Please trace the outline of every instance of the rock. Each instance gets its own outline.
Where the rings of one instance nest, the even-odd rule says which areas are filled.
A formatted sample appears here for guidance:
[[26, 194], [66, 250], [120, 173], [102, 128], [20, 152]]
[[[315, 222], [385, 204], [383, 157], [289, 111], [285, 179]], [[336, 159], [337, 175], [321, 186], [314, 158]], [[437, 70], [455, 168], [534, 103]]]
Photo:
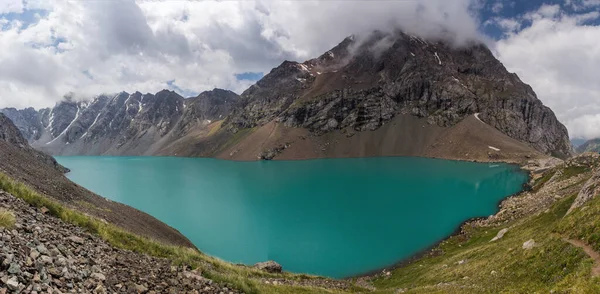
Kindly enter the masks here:
[[137, 284], [135, 286], [135, 291], [138, 293], [146, 293], [148, 290], [145, 286]]
[[84, 244], [84, 242], [85, 242], [83, 238], [75, 236], [71, 236], [66, 239], [71, 240], [69, 241], [73, 242], [77, 244]]
[[44, 264], [52, 264], [53, 262], [53, 258], [49, 256], [44, 255], [40, 257], [40, 261]]
[[525, 242], [524, 242], [522, 247], [524, 250], [528, 250], [533, 249], [536, 245], [535, 241], [532, 239], [529, 240]]
[[21, 270], [19, 264], [15, 263], [11, 263], [9, 269], [6, 271], [10, 274], [20, 274], [21, 272]]
[[103, 274], [99, 273], [93, 273], [89, 276], [92, 278], [99, 281], [103, 281], [107, 279], [106, 278]]
[[40, 254], [37, 250], [33, 249], [33, 251], [32, 249], [29, 256], [34, 260], [36, 260], [40, 255]]
[[567, 212], [567, 214], [571, 213], [574, 210], [582, 206], [592, 199], [597, 195], [600, 195], [600, 171], [598, 171], [588, 180], [580, 191], [579, 191], [578, 195], [571, 206]]
[[41, 244], [37, 246], [36, 245], [36, 249], [40, 254], [45, 255], [49, 255], [49, 252], [47, 248], [42, 244]]
[[508, 230], [508, 228], [503, 228], [505, 229], [500, 230], [494, 238], [489, 241], [491, 242], [501, 239], [505, 235]]
[[16, 277], [12, 276], [6, 283], [6, 285], [10, 290], [15, 291], [19, 289], [19, 283]]
[[267, 261], [265, 262], [260, 262], [254, 265], [255, 268], [271, 273], [281, 273], [282, 271], [282, 266], [274, 261]]
[[40, 210], [41, 213], [44, 214], [48, 213], [49, 211], [49, 209], [45, 207], [41, 207]]

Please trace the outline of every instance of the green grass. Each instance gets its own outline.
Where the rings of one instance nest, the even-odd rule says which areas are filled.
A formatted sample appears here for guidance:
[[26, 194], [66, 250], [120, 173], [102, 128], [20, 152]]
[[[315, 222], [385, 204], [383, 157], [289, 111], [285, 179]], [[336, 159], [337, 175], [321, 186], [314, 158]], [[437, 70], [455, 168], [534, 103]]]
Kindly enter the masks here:
[[[480, 228], [466, 227], [466, 234], [452, 237], [441, 243], [437, 250], [442, 255], [425, 257], [409, 265], [393, 271], [391, 278], [380, 278], [374, 282], [383, 294], [392, 289], [408, 289], [410, 293], [450, 292], [455, 293], [475, 292], [480, 293], [530, 293], [554, 291], [558, 293], [580, 291], [592, 293], [600, 291], [600, 285], [597, 280], [590, 278], [591, 261], [583, 251], [565, 242], [555, 229], [562, 226], [566, 228], [584, 221], [583, 217], [566, 224], [563, 217], [576, 196], [573, 195], [555, 204], [549, 212], [515, 221], [497, 228]], [[490, 242], [500, 229], [506, 227], [510, 229], [503, 238], [494, 242]], [[522, 250], [522, 244], [532, 238], [538, 245], [532, 250]], [[449, 283], [443, 286], [436, 286], [441, 283]], [[590, 231], [595, 224], [589, 224]], [[600, 225], [600, 216], [596, 226]], [[600, 201], [598, 213], [600, 215]]]
[[589, 166], [581, 166], [573, 165], [571, 166], [565, 167], [562, 171], [562, 175], [561, 175], [559, 180], [565, 180], [577, 175], [585, 173], [590, 171], [591, 170]]
[[13, 213], [12, 212], [5, 209], [0, 208], [0, 228], [5, 228], [10, 229], [14, 227], [15, 223], [15, 217]]
[[557, 172], [553, 169], [548, 171], [547, 171], [539, 178], [535, 181], [532, 188], [532, 192], [535, 193], [539, 191], [554, 175]]
[[587, 243], [597, 251], [600, 251], [600, 197], [597, 196], [588, 203], [581, 207], [573, 211], [563, 219], [559, 226], [555, 227], [556, 232], [573, 239], [578, 239]]
[[[36, 192], [24, 184], [16, 182], [0, 172], [0, 189], [22, 199], [31, 205], [39, 208], [43, 207], [47, 208], [50, 214], [66, 222], [79, 226], [100, 237], [115, 247], [149, 255], [157, 257], [168, 258], [175, 264], [187, 265], [193, 268], [201, 268], [203, 276], [247, 293], [323, 293], [324, 289], [305, 287], [277, 286], [263, 284], [256, 280], [263, 277], [284, 278], [290, 280], [304, 280], [318, 278], [307, 275], [299, 275], [287, 273], [279, 274], [271, 274], [249, 267], [237, 266], [203, 254], [194, 249], [164, 245], [155, 241], [136, 235], [65, 206], [57, 201], [51, 199]], [[15, 216], [8, 212], [0, 215], [3, 227], [5, 215], [7, 226], [13, 226]]]

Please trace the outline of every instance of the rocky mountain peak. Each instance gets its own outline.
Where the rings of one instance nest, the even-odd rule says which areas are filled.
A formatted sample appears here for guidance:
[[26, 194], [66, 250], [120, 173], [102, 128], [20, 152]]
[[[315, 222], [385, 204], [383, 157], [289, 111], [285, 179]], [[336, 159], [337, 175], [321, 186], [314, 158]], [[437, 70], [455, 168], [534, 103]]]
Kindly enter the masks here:
[[439, 40], [427, 40], [398, 31], [393, 33], [376, 32], [364, 38], [347, 38], [338, 45], [317, 58], [302, 63], [286, 61], [266, 75], [242, 94], [240, 107], [235, 109], [226, 122], [226, 128], [233, 132], [246, 128], [261, 126], [271, 121], [278, 121], [289, 127], [304, 127], [317, 134], [348, 128], [358, 131], [371, 131], [379, 128], [398, 114], [409, 114], [427, 119], [430, 124], [446, 127], [453, 126], [467, 117], [476, 113], [481, 120], [513, 138], [525, 142], [541, 152], [565, 158], [572, 153], [566, 128], [557, 120], [553, 112], [539, 101], [530, 86], [522, 82], [516, 74], [508, 72], [484, 44], [474, 43], [461, 47]]
[[27, 140], [23, 136], [19, 130], [7, 116], [1, 113], [0, 114], [0, 140], [2, 140], [16, 146], [23, 147], [28, 145]]

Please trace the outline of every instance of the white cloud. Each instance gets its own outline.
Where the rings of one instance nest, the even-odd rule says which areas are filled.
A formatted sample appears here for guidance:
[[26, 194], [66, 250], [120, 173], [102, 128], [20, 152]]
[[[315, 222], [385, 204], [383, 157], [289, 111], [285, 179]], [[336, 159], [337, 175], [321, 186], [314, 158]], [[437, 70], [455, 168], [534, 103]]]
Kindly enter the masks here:
[[22, 0], [3, 0], [0, 4], [0, 14], [9, 13], [19, 13], [23, 11], [24, 6]]
[[34, 23], [0, 22], [0, 107], [50, 106], [66, 93], [75, 92], [80, 97], [124, 90], [131, 91], [155, 92], [168, 87], [171, 80], [175, 86], [189, 92], [196, 92], [216, 87], [227, 88], [240, 92], [249, 86], [250, 81], [238, 81], [233, 74], [245, 72], [266, 72], [286, 59], [300, 61], [320, 55], [351, 34], [399, 26], [416, 34], [427, 36], [439, 34], [442, 29], [448, 29], [454, 33], [458, 42], [478, 37], [478, 24], [471, 11], [475, 0], [369, 1], [338, 2], [334, 1], [204, 1], [196, 2], [174, 1], [53, 1], [33, 0], [25, 1], [3, 0], [0, 6], [0, 13], [25, 9], [45, 9], [49, 13], [44, 13]]
[[549, 6], [544, 6], [539, 10], [526, 16], [532, 20], [531, 25], [497, 42], [495, 50], [499, 58], [509, 70], [517, 73], [523, 81], [530, 84], [544, 103], [554, 110], [558, 117], [568, 128], [572, 138], [580, 137], [587, 138], [600, 137], [600, 82], [600, 41], [600, 26], [594, 26], [584, 25], [583, 22], [598, 17], [598, 13], [582, 15], [568, 15]]

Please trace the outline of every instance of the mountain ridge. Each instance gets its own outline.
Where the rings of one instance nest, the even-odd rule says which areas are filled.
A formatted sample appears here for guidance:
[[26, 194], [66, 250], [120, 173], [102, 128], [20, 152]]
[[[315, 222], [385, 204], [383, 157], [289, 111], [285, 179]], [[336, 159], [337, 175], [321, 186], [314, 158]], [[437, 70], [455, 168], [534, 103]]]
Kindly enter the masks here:
[[577, 153], [592, 152], [600, 152], [600, 138], [595, 138], [597, 139], [592, 139], [587, 141], [581, 145], [576, 148]]
[[212, 121], [227, 114], [238, 95], [228, 90], [214, 89], [186, 99], [173, 91], [163, 90], [155, 94], [135, 92], [131, 94], [123, 92], [113, 95], [100, 95], [89, 101], [78, 102], [66, 99], [58, 103], [52, 108], [40, 109], [36, 114], [32, 108], [23, 110], [9, 109], [0, 110], [16, 121], [19, 128], [27, 137], [28, 141], [36, 148], [54, 155], [150, 155], [164, 143], [166, 137], [181, 137], [194, 128], [202, 128]]
[[[52, 110], [39, 110], [40, 123], [20, 126], [21, 130], [35, 140], [31, 145], [55, 155], [167, 155], [213, 157], [236, 160], [277, 159], [302, 159], [328, 157], [381, 156], [431, 156], [456, 159], [489, 161], [513, 158], [522, 161], [528, 158], [546, 155], [565, 158], [573, 154], [567, 131], [551, 110], [540, 101], [531, 87], [520, 80], [516, 74], [508, 72], [485, 45], [476, 42], [464, 47], [455, 47], [441, 40], [426, 40], [397, 31], [392, 33], [376, 32], [359, 40], [352, 35], [319, 57], [302, 62], [284, 61], [238, 96], [234, 92], [216, 89], [186, 100], [175, 92], [164, 90], [154, 94], [124, 93], [92, 101], [85, 109], [110, 107], [109, 115], [101, 115], [93, 111], [78, 112], [82, 107], [64, 101], [53, 109], [63, 109], [64, 117], [52, 117]], [[499, 141], [480, 133], [477, 146], [464, 141], [465, 132], [454, 132], [452, 136], [444, 134], [459, 126], [478, 125], [468, 118], [472, 117], [494, 128], [487, 131], [505, 139]], [[414, 143], [410, 136], [401, 136], [398, 132], [418, 134], [420, 130], [426, 133], [418, 135], [428, 139]], [[331, 147], [335, 142], [357, 145], [343, 152]], [[495, 145], [515, 146], [506, 154], [497, 154]], [[454, 150], [450, 152], [431, 151], [436, 146]], [[386, 143], [383, 136], [395, 136], [396, 142]], [[372, 142], [379, 142], [389, 147], [377, 149]], [[386, 127], [386, 132], [375, 132], [390, 123], [397, 127]], [[28, 114], [24, 112], [16, 121], [24, 121]], [[350, 139], [358, 133], [363, 140]], [[417, 119], [404, 119], [400, 116], [411, 116]]]

